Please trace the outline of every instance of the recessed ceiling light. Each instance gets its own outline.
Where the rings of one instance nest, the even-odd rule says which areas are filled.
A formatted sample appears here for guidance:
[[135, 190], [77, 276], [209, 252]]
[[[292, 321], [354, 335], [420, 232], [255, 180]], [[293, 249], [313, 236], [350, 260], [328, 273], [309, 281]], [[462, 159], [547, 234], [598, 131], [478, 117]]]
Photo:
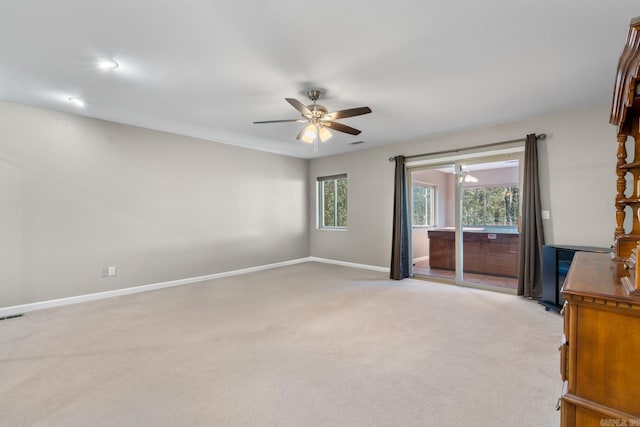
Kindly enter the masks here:
[[118, 62], [114, 60], [110, 59], [99, 59], [97, 63], [98, 68], [102, 70], [114, 70], [118, 68], [119, 66]]
[[78, 107], [84, 107], [85, 105], [84, 101], [78, 97], [69, 97], [68, 100], [72, 103]]

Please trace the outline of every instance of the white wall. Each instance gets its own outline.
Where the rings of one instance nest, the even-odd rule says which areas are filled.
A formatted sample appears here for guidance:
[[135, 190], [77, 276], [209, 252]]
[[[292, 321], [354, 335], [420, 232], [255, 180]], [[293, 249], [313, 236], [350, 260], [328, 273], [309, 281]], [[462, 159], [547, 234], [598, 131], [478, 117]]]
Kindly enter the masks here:
[[[0, 307], [198, 276], [308, 256], [308, 161], [206, 141], [14, 104], [0, 102]], [[117, 267], [117, 277], [100, 278], [101, 268], [112, 265]]]
[[[310, 254], [314, 256], [388, 267], [390, 262], [393, 200], [393, 184], [394, 164], [387, 159], [398, 154], [408, 155], [462, 148], [520, 138], [530, 133], [547, 133], [547, 140], [539, 142], [539, 165], [542, 208], [551, 210], [551, 220], [544, 221], [546, 242], [555, 244], [608, 246], [612, 243], [615, 225], [613, 200], [615, 193], [616, 134], [614, 126], [609, 125], [609, 104], [583, 109], [535, 117], [513, 123], [457, 132], [420, 141], [374, 148], [344, 155], [311, 160], [308, 182], [312, 190], [317, 176], [347, 173], [349, 181], [349, 230], [344, 232], [330, 232], [316, 229], [310, 220]], [[316, 212], [316, 197], [309, 197], [310, 212]]]

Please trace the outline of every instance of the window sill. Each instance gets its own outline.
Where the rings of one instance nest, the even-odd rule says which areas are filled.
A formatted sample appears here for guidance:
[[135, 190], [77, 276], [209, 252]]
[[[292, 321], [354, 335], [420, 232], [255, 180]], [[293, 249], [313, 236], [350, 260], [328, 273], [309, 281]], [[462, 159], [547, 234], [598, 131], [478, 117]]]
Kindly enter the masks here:
[[337, 228], [324, 227], [320, 228], [316, 228], [316, 230], [321, 231], [332, 231], [345, 232], [349, 230], [346, 228]]

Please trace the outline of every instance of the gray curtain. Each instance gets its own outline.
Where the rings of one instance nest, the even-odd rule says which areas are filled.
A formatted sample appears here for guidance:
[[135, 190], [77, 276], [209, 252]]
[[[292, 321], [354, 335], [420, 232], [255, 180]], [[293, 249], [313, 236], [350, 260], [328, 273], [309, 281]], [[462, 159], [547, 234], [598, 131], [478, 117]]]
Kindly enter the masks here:
[[537, 139], [535, 133], [526, 136], [523, 185], [522, 194], [523, 198], [519, 258], [518, 295], [533, 298], [540, 298], [542, 294], [542, 267], [542, 247], [544, 243], [544, 238], [541, 214], [540, 194], [538, 173]]
[[394, 204], [391, 265], [390, 278], [396, 280], [400, 280], [409, 276], [410, 265], [409, 264], [409, 221], [408, 206], [406, 186], [406, 179], [405, 156], [395, 156], [395, 163], [394, 194]]

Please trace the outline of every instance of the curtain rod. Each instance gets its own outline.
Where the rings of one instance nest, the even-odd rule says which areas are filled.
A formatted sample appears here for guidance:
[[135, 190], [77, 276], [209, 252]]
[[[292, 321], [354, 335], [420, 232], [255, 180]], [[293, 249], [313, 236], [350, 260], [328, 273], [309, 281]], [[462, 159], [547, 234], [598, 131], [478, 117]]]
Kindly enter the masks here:
[[[495, 146], [507, 144], [511, 143], [522, 142], [526, 141], [526, 138], [520, 138], [516, 139], [493, 143], [458, 149], [427, 153], [413, 155], [409, 156], [405, 156], [405, 160], [413, 158], [434, 155], [457, 153], [461, 151], [464, 151], [481, 148], [487, 148]], [[546, 139], [547, 134], [540, 134], [536, 135], [536, 139], [541, 140]], [[389, 157], [389, 161], [391, 162], [395, 161], [395, 157]]]

